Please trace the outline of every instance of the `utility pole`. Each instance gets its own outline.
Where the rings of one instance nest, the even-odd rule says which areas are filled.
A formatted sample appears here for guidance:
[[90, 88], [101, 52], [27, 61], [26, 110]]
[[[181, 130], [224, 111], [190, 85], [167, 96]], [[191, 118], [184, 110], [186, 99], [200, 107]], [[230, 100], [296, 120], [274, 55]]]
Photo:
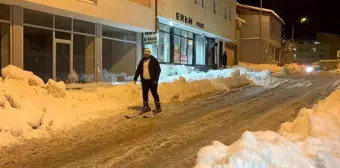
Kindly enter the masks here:
[[263, 64], [264, 62], [263, 63], [264, 60], [262, 56], [262, 11], [263, 13], [262, 4], [262, 0], [260, 0], [260, 57]]

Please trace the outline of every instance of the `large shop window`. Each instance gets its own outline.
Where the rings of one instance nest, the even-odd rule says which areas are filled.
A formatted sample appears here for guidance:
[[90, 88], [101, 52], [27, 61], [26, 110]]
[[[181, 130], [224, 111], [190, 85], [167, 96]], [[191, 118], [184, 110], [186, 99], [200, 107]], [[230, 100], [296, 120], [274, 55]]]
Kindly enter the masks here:
[[[150, 41], [144, 37], [145, 38], [144, 43], [145, 44], [144, 47], [150, 49], [153, 56], [157, 57], [158, 61], [164, 63], [169, 63], [170, 61], [170, 27], [166, 25], [162, 24], [159, 24], [159, 31], [157, 35], [157, 41]], [[143, 36], [147, 36], [146, 34]]]
[[8, 5], [0, 4], [0, 59], [0, 66], [3, 67], [4, 67], [10, 64], [10, 23], [10, 6]]
[[206, 63], [205, 54], [206, 56], [205, 51], [205, 40], [204, 36], [203, 36], [196, 34], [195, 37], [196, 53], [196, 64], [199, 65], [205, 65]]
[[207, 38], [207, 51], [208, 65], [210, 66], [215, 64], [215, 40], [211, 38]]
[[103, 66], [102, 80], [107, 81], [117, 80], [117, 74], [124, 73], [129, 76], [133, 75], [136, 65], [137, 32], [133, 32], [103, 25], [103, 39], [102, 43], [103, 47], [102, 52], [102, 68]]
[[43, 79], [45, 82], [49, 79], [53, 79], [52, 69], [53, 71], [53, 31], [51, 30], [42, 29], [24, 26], [24, 69], [32, 72]]
[[120, 41], [105, 39], [103, 39], [103, 50], [102, 65], [103, 69], [102, 80], [106, 81], [110, 81], [115, 80], [116, 76], [112, 74], [116, 74], [125, 73], [129, 76], [133, 75], [135, 70], [136, 64], [136, 49], [137, 45], [135, 43], [131, 43]]
[[193, 62], [193, 33], [178, 29], [179, 28], [175, 28], [174, 35], [174, 63], [183, 64], [192, 64]]
[[74, 34], [73, 49], [73, 67], [76, 72], [77, 72], [78, 76], [79, 82], [93, 82], [95, 79], [95, 38], [91, 36], [87, 36]]

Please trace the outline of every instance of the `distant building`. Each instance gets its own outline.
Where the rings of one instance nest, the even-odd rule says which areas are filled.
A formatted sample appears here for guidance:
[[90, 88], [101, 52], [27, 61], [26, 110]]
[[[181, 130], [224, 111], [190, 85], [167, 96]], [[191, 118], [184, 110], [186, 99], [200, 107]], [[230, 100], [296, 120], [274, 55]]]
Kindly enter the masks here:
[[294, 45], [294, 60], [297, 62], [305, 63], [309, 63], [317, 61], [322, 60], [336, 59], [340, 57], [340, 36], [338, 35], [329, 34], [325, 33], [318, 33], [316, 39], [314, 40], [297, 40], [295, 44]]
[[[273, 10], [262, 8], [262, 34], [260, 28], [260, 8], [252, 6], [240, 4], [237, 4], [237, 13], [242, 20], [246, 21], [242, 28], [241, 34], [240, 57], [240, 61], [258, 64], [261, 63], [271, 63], [280, 62], [281, 60], [280, 54], [281, 44], [282, 28], [285, 22]], [[260, 48], [260, 42], [263, 45]], [[262, 37], [262, 41], [260, 41], [260, 37]], [[262, 48], [262, 50], [259, 49]]]

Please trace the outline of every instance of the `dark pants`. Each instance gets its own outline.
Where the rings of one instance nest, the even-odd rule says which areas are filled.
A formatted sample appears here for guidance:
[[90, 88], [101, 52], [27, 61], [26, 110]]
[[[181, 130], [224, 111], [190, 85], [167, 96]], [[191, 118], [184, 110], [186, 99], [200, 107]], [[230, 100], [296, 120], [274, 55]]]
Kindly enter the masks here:
[[160, 102], [158, 92], [157, 93], [158, 84], [154, 84], [151, 80], [142, 80], [142, 84], [143, 100], [144, 102], [148, 102], [149, 101], [148, 99], [148, 95], [150, 89], [155, 102]]

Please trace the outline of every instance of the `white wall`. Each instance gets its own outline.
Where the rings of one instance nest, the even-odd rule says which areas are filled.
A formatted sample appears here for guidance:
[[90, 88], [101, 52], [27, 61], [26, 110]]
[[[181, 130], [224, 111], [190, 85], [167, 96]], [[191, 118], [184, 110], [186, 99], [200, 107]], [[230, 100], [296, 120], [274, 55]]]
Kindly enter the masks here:
[[146, 7], [126, 0], [96, 0], [97, 4], [85, 2], [91, 0], [0, 0], [0, 3], [12, 4], [35, 10], [64, 16], [71, 17], [94, 22], [105, 24], [117, 27], [141, 32], [146, 31], [153, 31], [155, 26], [154, 4], [151, 4], [151, 8]]
[[[202, 29], [196, 26], [197, 21], [204, 24], [204, 31], [208, 32], [221, 37], [226, 38], [230, 40], [235, 40], [236, 26], [236, 0], [216, 0], [216, 14], [213, 14], [214, 0], [204, 0], [205, 3], [203, 9], [201, 5], [202, 0], [196, 0], [199, 2], [196, 6], [195, 0], [159, 0], [158, 5], [158, 15], [165, 18], [170, 19], [176, 22], [194, 27], [195, 28]], [[176, 14], [177, 12], [193, 19], [192, 25], [176, 20]], [[231, 9], [231, 22], [229, 19], [225, 19], [225, 8], [226, 6]]]

